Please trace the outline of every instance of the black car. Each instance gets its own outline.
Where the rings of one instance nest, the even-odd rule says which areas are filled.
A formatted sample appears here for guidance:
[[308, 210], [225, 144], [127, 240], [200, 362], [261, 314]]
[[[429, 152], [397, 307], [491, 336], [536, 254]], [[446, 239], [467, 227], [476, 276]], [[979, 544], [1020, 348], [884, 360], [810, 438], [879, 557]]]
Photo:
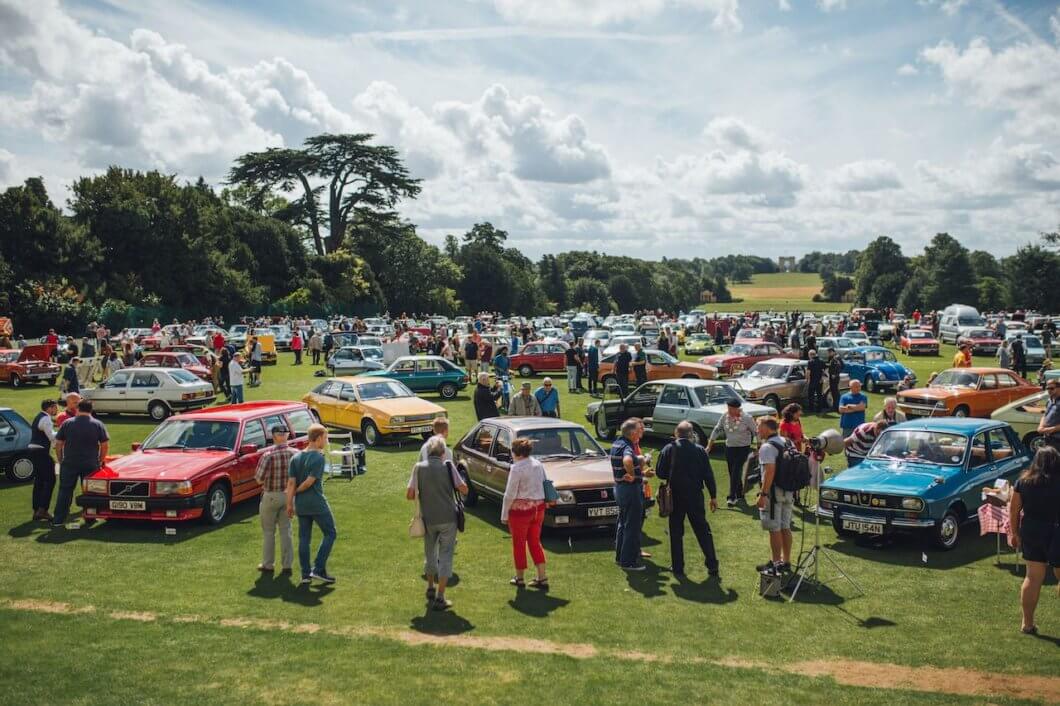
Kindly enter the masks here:
[[0, 407], [0, 467], [6, 474], [9, 480], [16, 482], [24, 482], [32, 479], [34, 474], [33, 452], [29, 447], [31, 436], [31, 426], [19, 413], [10, 408]]

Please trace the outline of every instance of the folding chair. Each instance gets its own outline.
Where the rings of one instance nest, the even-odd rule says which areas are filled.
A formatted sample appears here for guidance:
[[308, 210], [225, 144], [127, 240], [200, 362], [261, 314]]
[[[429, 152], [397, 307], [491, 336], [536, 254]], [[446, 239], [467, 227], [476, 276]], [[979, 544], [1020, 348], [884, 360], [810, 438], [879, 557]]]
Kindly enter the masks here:
[[325, 481], [330, 477], [340, 476], [352, 482], [355, 475], [363, 474], [365, 470], [363, 463], [364, 453], [364, 446], [360, 444], [354, 444], [352, 432], [339, 432], [329, 431], [326, 454]]

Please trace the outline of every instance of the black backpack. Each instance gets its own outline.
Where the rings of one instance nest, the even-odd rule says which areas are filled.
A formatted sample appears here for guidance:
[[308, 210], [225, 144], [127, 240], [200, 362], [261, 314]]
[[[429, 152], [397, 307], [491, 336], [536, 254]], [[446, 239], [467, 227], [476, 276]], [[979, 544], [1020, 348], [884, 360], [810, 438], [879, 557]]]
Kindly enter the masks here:
[[770, 441], [768, 443], [778, 450], [774, 479], [774, 485], [785, 491], [798, 492], [810, 485], [811, 477], [808, 457], [798, 452], [794, 445], [787, 443], [782, 444]]

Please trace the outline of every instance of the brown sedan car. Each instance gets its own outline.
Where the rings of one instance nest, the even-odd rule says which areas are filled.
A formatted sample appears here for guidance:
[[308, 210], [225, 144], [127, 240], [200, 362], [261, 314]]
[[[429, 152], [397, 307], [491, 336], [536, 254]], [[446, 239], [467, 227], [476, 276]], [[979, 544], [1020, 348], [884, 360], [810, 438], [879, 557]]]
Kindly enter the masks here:
[[526, 437], [534, 440], [534, 457], [543, 463], [548, 478], [552, 480], [560, 496], [559, 504], [547, 509], [544, 524], [549, 527], [586, 527], [616, 524], [618, 511], [614, 496], [614, 481], [608, 454], [581, 425], [560, 419], [537, 417], [503, 417], [481, 420], [454, 447], [454, 459], [469, 488], [466, 504], [474, 505], [481, 496], [500, 502], [505, 491], [511, 460], [511, 444], [516, 437]]

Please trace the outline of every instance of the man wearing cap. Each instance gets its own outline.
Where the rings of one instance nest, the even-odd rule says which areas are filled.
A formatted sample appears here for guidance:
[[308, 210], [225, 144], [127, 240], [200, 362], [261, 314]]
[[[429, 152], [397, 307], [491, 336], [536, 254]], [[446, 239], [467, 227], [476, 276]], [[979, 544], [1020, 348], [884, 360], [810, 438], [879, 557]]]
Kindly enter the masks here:
[[508, 411], [511, 416], [543, 416], [541, 407], [535, 395], [532, 394], [531, 385], [529, 381], [522, 382], [520, 392], [512, 398]]
[[263, 487], [259, 508], [264, 541], [262, 561], [258, 566], [260, 572], [270, 572], [274, 571], [275, 549], [275, 535], [278, 527], [280, 535], [282, 573], [291, 574], [294, 557], [291, 519], [286, 512], [286, 487], [291, 459], [298, 451], [288, 445], [289, 431], [284, 424], [276, 424], [271, 428], [272, 444], [261, 456], [256, 469], [255, 478]]
[[544, 377], [542, 386], [536, 390], [534, 394], [540, 406], [542, 416], [557, 418], [561, 417], [560, 410], [559, 392], [553, 385], [553, 380], [549, 377]]
[[744, 500], [742, 473], [743, 467], [750, 452], [752, 441], [757, 437], [757, 428], [753, 418], [742, 409], [742, 400], [738, 397], [733, 397], [727, 400], [727, 413], [721, 417], [712, 431], [707, 446], [707, 453], [712, 450], [715, 440], [723, 432], [725, 436], [725, 454], [729, 476], [729, 489], [726, 501], [727, 507], [731, 508], [735, 506], [738, 500]]

